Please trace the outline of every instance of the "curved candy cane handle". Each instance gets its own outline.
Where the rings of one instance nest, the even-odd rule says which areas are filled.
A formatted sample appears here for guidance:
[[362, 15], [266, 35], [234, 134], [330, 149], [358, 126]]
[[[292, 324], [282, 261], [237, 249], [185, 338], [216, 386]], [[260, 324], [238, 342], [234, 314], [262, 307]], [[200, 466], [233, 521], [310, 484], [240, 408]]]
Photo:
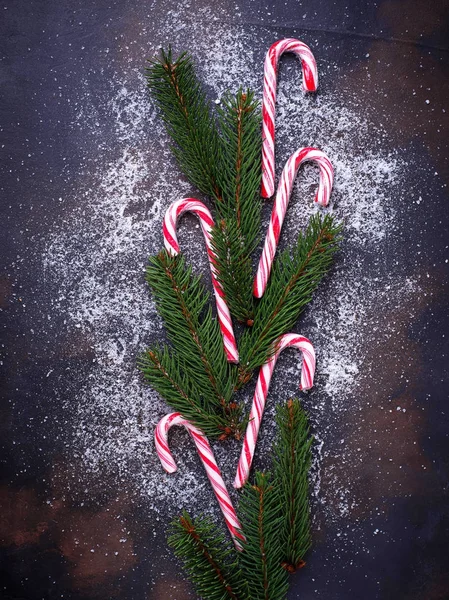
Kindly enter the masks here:
[[194, 426], [179, 413], [175, 412], [167, 415], [160, 420], [155, 430], [155, 444], [157, 453], [163, 467], [168, 473], [172, 473], [177, 470], [177, 466], [171, 454], [168, 444], [168, 432], [171, 427], [175, 425], [182, 425], [188, 430], [196, 446], [198, 453], [203, 464], [221, 509], [227, 526], [238, 550], [242, 550], [241, 541], [245, 539], [241, 531], [241, 526], [221, 474], [214, 457], [212, 450], [206, 437], [203, 432]]
[[167, 251], [172, 255], [177, 255], [180, 250], [176, 234], [177, 222], [180, 216], [186, 212], [191, 212], [195, 214], [199, 217], [201, 227], [205, 240], [210, 266], [212, 282], [215, 295], [218, 319], [223, 339], [224, 346], [228, 362], [238, 363], [239, 358], [237, 345], [233, 329], [231, 316], [225, 300], [223, 289], [217, 280], [216, 257], [211, 245], [211, 230], [214, 225], [214, 221], [210, 212], [204, 204], [195, 198], [184, 198], [171, 204], [164, 217], [163, 228], [164, 244]]
[[266, 56], [264, 66], [264, 80], [262, 114], [263, 120], [262, 179], [262, 185], [261, 196], [267, 199], [274, 194], [275, 146], [275, 111], [277, 84], [277, 75], [279, 59], [284, 52], [291, 52], [297, 55], [301, 60], [303, 76], [303, 90], [310, 92], [316, 90], [318, 85], [318, 76], [315, 58], [307, 45], [296, 39], [289, 38], [275, 42], [269, 49]]
[[247, 481], [255, 450], [259, 430], [273, 372], [279, 355], [285, 348], [292, 347], [298, 348], [303, 355], [300, 390], [306, 390], [312, 387], [316, 364], [314, 348], [308, 339], [300, 335], [290, 333], [279, 337], [275, 343], [276, 351], [272, 356], [260, 369], [247, 428], [239, 461], [234, 484], [234, 488], [241, 488]]
[[317, 163], [320, 169], [319, 187], [315, 197], [315, 202], [323, 206], [327, 206], [332, 189], [334, 171], [331, 163], [327, 156], [319, 150], [312, 148], [302, 148], [290, 156], [283, 170], [279, 184], [263, 249], [254, 283], [253, 292], [255, 297], [259, 298], [263, 296], [270, 274], [282, 226], [286, 213], [294, 182], [300, 166], [307, 161], [312, 161]]

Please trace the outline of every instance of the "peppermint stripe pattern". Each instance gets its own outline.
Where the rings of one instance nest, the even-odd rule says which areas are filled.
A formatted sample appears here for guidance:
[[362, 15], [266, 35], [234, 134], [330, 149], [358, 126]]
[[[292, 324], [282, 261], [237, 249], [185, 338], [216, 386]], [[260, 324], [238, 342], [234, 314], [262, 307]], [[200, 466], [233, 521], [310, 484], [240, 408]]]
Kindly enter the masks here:
[[188, 430], [196, 446], [200, 458], [203, 464], [212, 487], [235, 545], [238, 550], [242, 549], [241, 541], [246, 540], [241, 532], [241, 525], [238, 519], [228, 492], [214, 457], [212, 450], [206, 437], [199, 429], [194, 426], [179, 413], [175, 412], [167, 415], [160, 420], [155, 430], [155, 444], [157, 453], [163, 467], [168, 473], [172, 473], [177, 470], [177, 466], [171, 454], [168, 444], [168, 432], [171, 427], [175, 425], [182, 425]]
[[212, 283], [215, 295], [218, 319], [223, 339], [224, 347], [228, 362], [238, 363], [239, 358], [236, 340], [233, 330], [232, 320], [224, 295], [223, 289], [217, 280], [216, 261], [216, 257], [211, 246], [211, 230], [214, 225], [214, 221], [210, 212], [204, 204], [195, 198], [184, 198], [171, 204], [166, 213], [163, 224], [163, 228], [164, 244], [167, 251], [174, 256], [180, 252], [176, 231], [178, 219], [186, 212], [192, 212], [198, 216], [205, 240], [211, 272]]
[[300, 389], [305, 390], [312, 388], [316, 364], [315, 351], [310, 341], [301, 335], [290, 333], [279, 337], [275, 343], [276, 351], [268, 361], [260, 369], [247, 428], [239, 461], [234, 484], [234, 488], [241, 488], [247, 481], [254, 455], [259, 430], [273, 372], [279, 355], [285, 348], [294, 347], [302, 352], [303, 358]]
[[303, 89], [308, 92], [316, 91], [318, 84], [318, 73], [315, 59], [309, 47], [297, 39], [287, 38], [276, 42], [270, 47], [265, 58], [264, 71], [263, 103], [262, 107], [263, 129], [262, 170], [262, 183], [261, 196], [268, 199], [274, 194], [275, 186], [274, 180], [275, 172], [275, 113], [278, 65], [281, 55], [287, 51], [295, 54], [301, 59], [303, 78]]
[[268, 230], [254, 283], [253, 292], [255, 297], [259, 298], [263, 296], [269, 278], [281, 231], [296, 176], [300, 167], [304, 162], [312, 161], [318, 164], [320, 171], [319, 185], [314, 202], [324, 207], [328, 205], [333, 184], [334, 172], [331, 162], [325, 154], [319, 150], [312, 148], [302, 148], [295, 152], [288, 160], [283, 170], [278, 187]]

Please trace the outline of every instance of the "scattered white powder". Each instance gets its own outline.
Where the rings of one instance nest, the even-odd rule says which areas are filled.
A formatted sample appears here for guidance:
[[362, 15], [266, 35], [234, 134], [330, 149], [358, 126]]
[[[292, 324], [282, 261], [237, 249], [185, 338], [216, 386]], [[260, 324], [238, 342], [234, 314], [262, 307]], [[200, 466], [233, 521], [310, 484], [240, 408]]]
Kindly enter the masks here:
[[[192, 444], [184, 432], [174, 431], [170, 442], [180, 470], [174, 475], [164, 474], [153, 449], [152, 434], [155, 424], [168, 411], [163, 401], [143, 383], [135, 366], [136, 356], [164, 333], [143, 277], [147, 257], [162, 248], [161, 224], [164, 211], [174, 199], [197, 193], [178, 171], [169, 150], [169, 141], [146, 91], [139, 57], [156, 53], [156, 47], [130, 50], [128, 62], [120, 62], [105, 92], [93, 92], [86, 81], [76, 101], [78, 116], [74, 128], [79, 128], [90, 143], [98, 144], [98, 157], [85, 168], [89, 175], [80, 184], [67, 220], [49, 235], [43, 259], [46, 278], [60, 290], [51, 309], [66, 315], [68, 330], [79, 334], [95, 356], [72, 384], [77, 396], [67, 395], [67, 421], [73, 428], [67, 432], [68, 456], [77, 455], [82, 462], [86, 497], [99, 479], [109, 478], [111, 487], [127, 485], [148, 509], [172, 515], [182, 508], [219, 513]], [[381, 124], [368, 122], [356, 98], [347, 98], [330, 89], [329, 81], [338, 65], [320, 65], [320, 94], [306, 97], [300, 89], [300, 70], [297, 61], [287, 57], [281, 70], [277, 109], [278, 175], [288, 156], [301, 146], [317, 146], [327, 153], [335, 167], [335, 183], [330, 210], [344, 223], [344, 243], [335, 266], [295, 329], [313, 340], [318, 356], [316, 387], [305, 398], [315, 435], [313, 476], [315, 504], [319, 503], [317, 526], [329, 519], [343, 523], [360, 502], [349, 478], [342, 478], [339, 471], [327, 470], [326, 485], [322, 485], [324, 465], [343, 461], [347, 470], [358, 459], [356, 448], [339, 443], [355, 425], [360, 411], [374, 400], [368, 392], [376, 379], [372, 357], [397, 331], [391, 321], [401, 308], [404, 322], [409, 322], [417, 285], [400, 271], [384, 270], [384, 259], [397, 235], [398, 222], [394, 199], [400, 195], [406, 168], [400, 156], [390, 151], [388, 137]], [[237, 25], [179, 22], [173, 10], [159, 27], [165, 34], [160, 43], [191, 50], [200, 65], [199, 69], [213, 100], [242, 85], [252, 87], [261, 96], [263, 53], [254, 54], [254, 40]], [[273, 437], [274, 397], [283, 401], [296, 392], [299, 381], [298, 357], [293, 350], [280, 359], [273, 382], [257, 454], [259, 458], [267, 453]], [[283, 244], [291, 243], [316, 207], [311, 204], [317, 184], [317, 167], [306, 165], [299, 174], [284, 228]], [[209, 277], [206, 257], [195, 220], [187, 216], [180, 228], [181, 246], [195, 267]], [[240, 447], [238, 443], [215, 444], [217, 460], [231, 489]], [[273, 34], [257, 30], [265, 48], [273, 41]], [[254, 383], [245, 392], [249, 404]], [[264, 213], [266, 222], [270, 211], [268, 202]], [[367, 152], [367, 139], [372, 139], [372, 148]], [[320, 58], [313, 40], [307, 40]]]

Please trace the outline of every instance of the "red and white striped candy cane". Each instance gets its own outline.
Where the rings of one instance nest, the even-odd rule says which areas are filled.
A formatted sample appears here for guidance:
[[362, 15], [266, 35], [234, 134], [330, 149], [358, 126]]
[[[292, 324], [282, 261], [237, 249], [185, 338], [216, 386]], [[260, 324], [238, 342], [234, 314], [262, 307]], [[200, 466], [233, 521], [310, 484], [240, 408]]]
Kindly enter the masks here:
[[164, 244], [167, 251], [172, 255], [177, 255], [180, 250], [176, 234], [177, 222], [180, 216], [186, 212], [191, 212], [195, 214], [199, 217], [201, 228], [205, 239], [211, 272], [212, 282], [216, 300], [217, 311], [218, 319], [223, 339], [224, 346], [228, 362], [238, 363], [239, 358], [238, 351], [230, 313], [225, 299], [223, 289], [217, 280], [216, 257], [211, 246], [211, 230], [214, 225], [214, 221], [210, 212], [204, 204], [195, 198], [184, 198], [171, 204], [166, 213], [163, 224], [163, 228]]
[[163, 467], [168, 473], [172, 473], [177, 470], [177, 466], [173, 458], [168, 445], [168, 432], [171, 427], [175, 425], [182, 425], [188, 430], [195, 443], [198, 453], [203, 464], [223, 514], [227, 526], [234, 541], [236, 548], [242, 550], [241, 540], [246, 540], [241, 532], [241, 525], [239, 521], [220, 471], [215, 460], [212, 450], [206, 437], [203, 432], [191, 424], [188, 420], [184, 419], [180, 413], [175, 412], [167, 415], [160, 420], [155, 430], [155, 442], [156, 450]]
[[275, 111], [277, 84], [277, 75], [279, 59], [284, 52], [292, 52], [300, 58], [302, 64], [303, 80], [303, 89], [310, 92], [316, 90], [318, 85], [318, 73], [315, 59], [310, 49], [307, 45], [296, 39], [289, 38], [275, 42], [269, 49], [266, 56], [264, 66], [264, 80], [262, 114], [263, 120], [262, 179], [261, 195], [265, 198], [271, 197], [274, 193], [275, 187], [274, 183], [275, 167]]
[[315, 197], [315, 202], [323, 206], [327, 206], [332, 189], [334, 171], [331, 163], [327, 156], [319, 150], [312, 148], [302, 148], [290, 156], [283, 170], [275, 199], [268, 231], [254, 282], [253, 293], [258, 299], [263, 296], [270, 274], [282, 226], [286, 213], [296, 175], [303, 162], [312, 161], [317, 163], [320, 169], [319, 187]]
[[247, 481], [255, 450], [259, 430], [273, 372], [279, 355], [285, 348], [292, 347], [298, 348], [303, 355], [300, 390], [310, 389], [313, 385], [316, 361], [314, 348], [308, 339], [298, 334], [290, 333], [279, 337], [275, 343], [276, 351], [266, 363], [260, 369], [247, 428], [239, 461], [234, 484], [234, 488], [241, 488]]

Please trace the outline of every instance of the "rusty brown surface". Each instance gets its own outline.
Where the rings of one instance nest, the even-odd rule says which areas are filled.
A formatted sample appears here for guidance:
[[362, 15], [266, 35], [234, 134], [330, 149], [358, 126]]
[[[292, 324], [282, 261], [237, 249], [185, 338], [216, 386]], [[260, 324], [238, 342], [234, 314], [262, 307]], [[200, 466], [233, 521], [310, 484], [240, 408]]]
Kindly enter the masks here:
[[[2, 39], [4, 49], [5, 101], [0, 112], [12, 157], [4, 155], [6, 206], [15, 203], [1, 245], [6, 269], [0, 280], [0, 306], [4, 311], [5, 375], [3, 383], [3, 481], [0, 491], [0, 537], [4, 599], [51, 600], [62, 597], [73, 600], [106, 599], [185, 600], [196, 597], [165, 545], [166, 520], [156, 523], [123, 482], [123, 490], [100, 475], [90, 489], [90, 503], [83, 505], [86, 480], [81, 460], [75, 457], [66, 464], [54, 406], [48, 402], [54, 389], [45, 374], [56, 365], [60, 367], [58, 394], [71, 396], [70, 381], [94, 358], [88, 332], [57, 333], [63, 325], [55, 319], [54, 329], [40, 328], [39, 304], [49, 302], [46, 296], [34, 298], [35, 282], [43, 276], [33, 250], [26, 252], [27, 264], [15, 273], [17, 254], [23, 250], [20, 231], [27, 229], [36, 237], [70, 212], [47, 194], [48, 180], [64, 173], [63, 155], [77, 152], [95, 156], [96, 148], [75, 149], [65, 112], [59, 107], [48, 124], [38, 123], [32, 108], [33, 93], [46, 81], [53, 98], [60, 92], [50, 84], [46, 54], [56, 54], [61, 71], [67, 57], [55, 41], [58, 35], [92, 48], [83, 65], [96, 67], [95, 41], [104, 35], [103, 20], [113, 12], [116, 37], [124, 42], [137, 39], [148, 14], [141, 3], [128, 2], [112, 7], [101, 1], [85, 3], [9, 3]], [[425, 269], [415, 274], [414, 266], [399, 244], [385, 260], [386, 271], [398, 257], [421, 282], [422, 295], [412, 299], [416, 317], [411, 324], [409, 307], [378, 308], [366, 330], [396, 325], [396, 334], [385, 349], [371, 343], [368, 333], [364, 342], [367, 349], [363, 370], [371, 375], [356, 391], [366, 401], [335, 425], [335, 440], [322, 466], [321, 499], [331, 507], [342, 502], [334, 493], [339, 486], [353, 489], [357, 502], [348, 503], [345, 528], [319, 517], [313, 534], [315, 549], [306, 566], [292, 580], [291, 599], [443, 600], [449, 596], [446, 560], [448, 549], [447, 448], [447, 347], [438, 345], [442, 327], [449, 336], [447, 313], [447, 269], [438, 265], [429, 280]], [[449, 138], [448, 99], [448, 3], [401, 2], [347, 3], [344, 8], [328, 2], [274, 3], [243, 1], [236, 22], [248, 36], [266, 27], [280, 36], [308, 33], [326, 42], [321, 61], [338, 54], [344, 64], [332, 85], [357, 92], [372, 120], [380, 113], [388, 124], [396, 149], [406, 149], [411, 162], [429, 161], [445, 186], [449, 183], [447, 142]], [[431, 200], [428, 215], [402, 233], [403, 243], [421, 237], [424, 248], [430, 248], [428, 266], [447, 251], [447, 188], [441, 187]], [[21, 162], [22, 137], [39, 137], [33, 175], [20, 181], [7, 173]], [[372, 514], [381, 509], [384, 532], [368, 547], [349, 556], [351, 546], [357, 546], [360, 528], [373, 529]], [[193, 8], [207, 10], [201, 18], [225, 20], [232, 5], [200, 1]], [[38, 195], [49, 203], [31, 214], [21, 206]], [[23, 302], [36, 301], [35, 313], [28, 320], [23, 317]], [[429, 96], [436, 111], [431, 119], [420, 111]], [[349, 554], [339, 558], [340, 547], [332, 544], [343, 534]], [[157, 24], [166, 7], [157, 2], [151, 14]], [[124, 70], [129, 65], [127, 53], [113, 50]], [[181, 23], [191, 20], [191, 9], [184, 9], [179, 18]], [[338, 443], [343, 435], [346, 443], [344, 454]], [[85, 23], [81, 31], [74, 26], [81, 18]], [[363, 57], [370, 55], [369, 73]], [[46, 438], [34, 434], [40, 427]], [[32, 326], [39, 334], [30, 336]]]

